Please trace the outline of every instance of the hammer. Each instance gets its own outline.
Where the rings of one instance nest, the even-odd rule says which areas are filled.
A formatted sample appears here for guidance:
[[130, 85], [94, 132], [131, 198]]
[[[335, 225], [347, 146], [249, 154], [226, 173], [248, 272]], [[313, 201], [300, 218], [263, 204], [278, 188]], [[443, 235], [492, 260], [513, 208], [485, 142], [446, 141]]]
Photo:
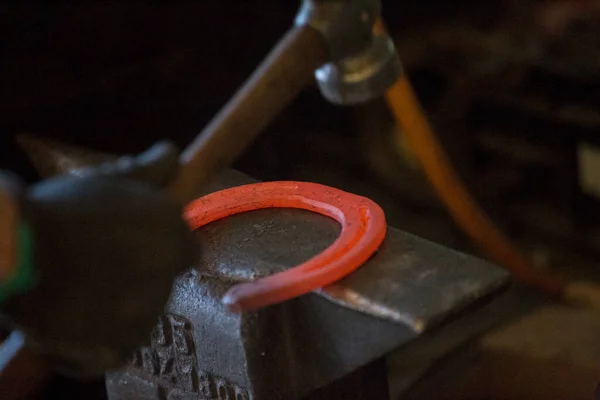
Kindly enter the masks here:
[[191, 200], [208, 180], [228, 165], [246, 148], [280, 111], [288, 105], [315, 76], [321, 92], [326, 99], [334, 104], [351, 105], [367, 101], [380, 96], [396, 81], [401, 72], [401, 65], [392, 41], [384, 32], [374, 32], [375, 23], [380, 18], [381, 6], [379, 0], [304, 0], [296, 17], [294, 26], [284, 36], [239, 90], [181, 155], [179, 174], [169, 188], [171, 195], [184, 204]]

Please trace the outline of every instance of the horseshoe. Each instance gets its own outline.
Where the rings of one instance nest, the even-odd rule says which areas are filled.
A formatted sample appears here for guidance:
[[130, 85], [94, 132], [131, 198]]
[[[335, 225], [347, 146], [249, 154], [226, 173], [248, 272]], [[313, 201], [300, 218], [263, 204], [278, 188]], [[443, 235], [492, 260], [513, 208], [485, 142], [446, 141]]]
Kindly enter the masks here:
[[257, 309], [294, 298], [331, 284], [345, 277], [366, 262], [380, 246], [386, 235], [386, 222], [383, 210], [372, 200], [330, 187], [314, 183], [285, 181], [252, 184], [235, 187], [210, 194], [193, 201], [187, 205], [184, 211], [184, 216], [192, 231], [217, 220], [240, 213], [269, 208], [291, 208], [308, 210], [335, 219], [341, 226], [341, 234], [328, 248], [305, 262], [288, 270], [252, 281], [234, 285], [222, 298], [223, 304], [233, 313]]

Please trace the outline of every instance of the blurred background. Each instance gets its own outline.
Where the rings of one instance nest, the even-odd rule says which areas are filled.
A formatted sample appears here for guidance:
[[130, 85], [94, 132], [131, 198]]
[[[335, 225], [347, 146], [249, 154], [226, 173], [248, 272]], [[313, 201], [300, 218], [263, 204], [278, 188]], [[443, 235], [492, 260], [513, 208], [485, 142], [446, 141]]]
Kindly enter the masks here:
[[[500, 227], [543, 269], [554, 269], [571, 278], [600, 279], [600, 79], [600, 5], [591, 2], [547, 0], [427, 0], [398, 2], [384, 1], [383, 15], [394, 39], [406, 71], [444, 147], [474, 197]], [[38, 177], [14, 137], [25, 132], [103, 151], [118, 153], [135, 153], [166, 137], [185, 147], [235, 91], [291, 23], [299, 2], [285, 0], [125, 1], [39, 2], [4, 1], [0, 6], [0, 168], [10, 169], [32, 182]], [[306, 91], [280, 116], [234, 166], [260, 180], [288, 179], [321, 182], [373, 198], [384, 208], [391, 225], [458, 250], [481, 255], [455, 225], [433, 191], [382, 100], [355, 107], [331, 106], [313, 87]]]

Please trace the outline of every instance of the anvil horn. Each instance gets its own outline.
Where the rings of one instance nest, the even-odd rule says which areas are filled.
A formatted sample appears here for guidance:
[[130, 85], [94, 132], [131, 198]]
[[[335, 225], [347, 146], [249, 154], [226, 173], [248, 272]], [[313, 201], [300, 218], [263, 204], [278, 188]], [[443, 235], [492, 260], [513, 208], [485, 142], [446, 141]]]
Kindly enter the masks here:
[[110, 154], [99, 152], [82, 147], [75, 146], [63, 143], [59, 141], [41, 138], [31, 134], [25, 133], [17, 135], [16, 141], [30, 159], [34, 167], [41, 177], [45, 178], [65, 174], [71, 174], [76, 175], [76, 171], [84, 167], [95, 165], [108, 161], [113, 160], [117, 157]]

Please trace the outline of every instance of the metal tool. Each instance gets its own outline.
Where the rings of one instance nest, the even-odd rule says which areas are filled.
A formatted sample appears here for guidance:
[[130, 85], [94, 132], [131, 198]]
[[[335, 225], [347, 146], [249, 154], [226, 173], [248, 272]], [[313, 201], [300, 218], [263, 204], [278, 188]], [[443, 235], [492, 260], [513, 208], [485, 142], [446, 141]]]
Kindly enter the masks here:
[[331, 101], [342, 104], [352, 104], [383, 95], [388, 87], [395, 82], [402, 70], [392, 43], [385, 33], [374, 34], [373, 27], [380, 14], [380, 2], [376, 0], [305, 0], [299, 12], [294, 26], [280, 41], [248, 80], [181, 155], [181, 172], [171, 186], [170, 192], [183, 203], [189, 202], [214, 175], [230, 164], [282, 109], [288, 105], [311, 80], [316, 69], [317, 80], [324, 96]]
[[[378, 254], [349, 277], [320, 291], [259, 311], [236, 314], [228, 313], [220, 298], [233, 284], [272, 274], [303, 261], [327, 247], [338, 235], [338, 227], [334, 221], [309, 212], [281, 209], [254, 211], [215, 222], [197, 231], [203, 252], [199, 266], [177, 280], [167, 310], [156, 329], [151, 346], [140, 350], [129, 367], [106, 377], [111, 400], [123, 399], [232, 398], [243, 399], [304, 398], [320, 388], [326, 391], [356, 371], [359, 375], [375, 367], [383, 356], [451, 318], [455, 314], [504, 288], [509, 280], [506, 273], [480, 260], [447, 249], [392, 228]], [[49, 165], [39, 156], [45, 151], [45, 160], [60, 160], [70, 166], [87, 166], [89, 160], [102, 158], [71, 147], [63, 153], [57, 145], [37, 141], [37, 164]], [[206, 189], [207, 193], [252, 182], [248, 177], [234, 171], [225, 171]], [[349, 393], [339, 399], [352, 399]]]
[[[446, 249], [392, 228], [379, 252], [356, 273], [363, 273], [362, 279], [353, 275], [338, 284], [338, 290], [351, 299], [366, 299], [364, 311], [373, 311], [376, 302], [388, 312], [387, 319], [403, 318], [411, 324], [393, 322], [341, 306], [316, 292], [278, 305], [255, 311], [232, 315], [221, 302], [221, 297], [233, 284], [280, 271], [326, 248], [338, 234], [335, 222], [310, 213], [296, 210], [264, 210], [239, 215], [210, 224], [198, 231], [203, 254], [198, 267], [176, 281], [167, 313], [154, 336], [153, 346], [141, 350], [130, 367], [106, 378], [112, 400], [137, 399], [188, 398], [195, 395], [200, 399], [218, 398], [263, 399], [299, 399], [375, 361], [415, 338], [425, 329], [437, 325], [482, 297], [497, 291], [507, 283], [507, 274], [476, 259]], [[236, 172], [225, 172], [206, 191], [212, 191], [249, 180]], [[359, 278], [361, 282], [352, 284], [353, 278]]]
[[[368, 261], [368, 268], [361, 268], [347, 277], [330, 286], [319, 290], [319, 294], [340, 305], [383, 319], [408, 325], [417, 332], [422, 332], [434, 326], [473, 299], [470, 292], [485, 294], [500, 288], [507, 282], [508, 276], [505, 272], [492, 266], [486, 262], [460, 253], [452, 252], [450, 257], [446, 248], [432, 243], [428, 253], [429, 261], [425, 261], [405, 242], [397, 240], [392, 232], [397, 232], [395, 228], [389, 228], [388, 236], [377, 256]], [[117, 158], [115, 156], [28, 135], [20, 135], [18, 140], [41, 175], [45, 178], [64, 173], [78, 176], [85, 167]], [[242, 174], [228, 169], [224, 174], [227, 179], [224, 183], [218, 178], [206, 189], [197, 196], [255, 181]], [[231, 263], [221, 265], [225, 275], [231, 275], [236, 282], [268, 274], [277, 270], [267, 268], [262, 274], [255, 270], [246, 274], [239, 271], [233, 259], [227, 258]], [[336, 231], [329, 236], [331, 242], [338, 236], [336, 222], [323, 219]], [[398, 247], [402, 250], [387, 257], [387, 249]], [[297, 264], [303, 260], [292, 255], [284, 256]], [[428, 301], [415, 302], [414, 298], [422, 297]], [[285, 210], [270, 210], [269, 213], [289, 212]], [[264, 245], [269, 248], [274, 245], [265, 240]], [[440, 290], [440, 284], [444, 284], [448, 290]], [[401, 254], [400, 262], [396, 258], [396, 254]], [[324, 220], [316, 214], [315, 219]], [[221, 256], [226, 257], [226, 248]]]

